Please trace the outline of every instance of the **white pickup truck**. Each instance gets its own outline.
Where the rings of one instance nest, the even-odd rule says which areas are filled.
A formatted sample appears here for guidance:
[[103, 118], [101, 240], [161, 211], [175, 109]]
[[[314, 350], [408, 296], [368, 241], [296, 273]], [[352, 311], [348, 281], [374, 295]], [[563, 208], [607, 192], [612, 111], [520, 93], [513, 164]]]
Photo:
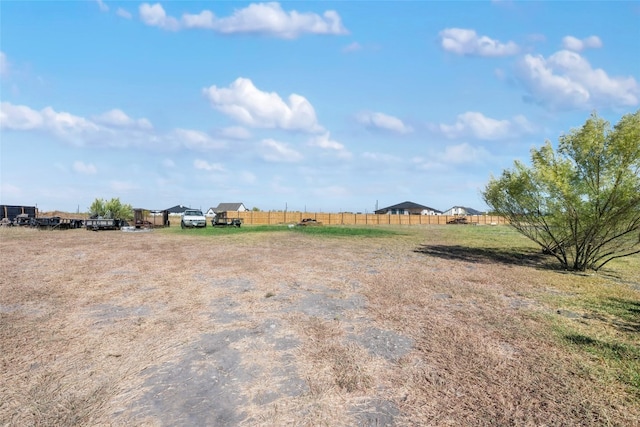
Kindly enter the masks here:
[[187, 228], [202, 227], [206, 228], [206, 219], [201, 210], [193, 209], [186, 209], [182, 215], [181, 222], [181, 228]]

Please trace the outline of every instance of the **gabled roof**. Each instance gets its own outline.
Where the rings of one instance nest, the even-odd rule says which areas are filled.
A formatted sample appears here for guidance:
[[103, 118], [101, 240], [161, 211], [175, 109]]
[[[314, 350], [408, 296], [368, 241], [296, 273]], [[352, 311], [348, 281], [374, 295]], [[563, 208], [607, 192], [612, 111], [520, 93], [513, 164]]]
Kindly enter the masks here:
[[447, 210], [448, 211], [458, 208], [461, 208], [465, 210], [468, 215], [481, 215], [484, 213], [470, 207], [460, 206], [454, 206]]
[[166, 210], [170, 213], [183, 213], [186, 209], [190, 209], [188, 207], [181, 205], [176, 205]]
[[402, 210], [407, 210], [411, 209], [416, 210], [426, 210], [433, 211], [437, 213], [442, 213], [437, 209], [422, 205], [410, 201], [406, 201], [401, 203], [380, 209], [377, 211], [386, 211], [394, 209], [397, 210], [404, 209]]
[[217, 207], [213, 210], [216, 212], [233, 211], [238, 211], [243, 204], [244, 203], [219, 203]]

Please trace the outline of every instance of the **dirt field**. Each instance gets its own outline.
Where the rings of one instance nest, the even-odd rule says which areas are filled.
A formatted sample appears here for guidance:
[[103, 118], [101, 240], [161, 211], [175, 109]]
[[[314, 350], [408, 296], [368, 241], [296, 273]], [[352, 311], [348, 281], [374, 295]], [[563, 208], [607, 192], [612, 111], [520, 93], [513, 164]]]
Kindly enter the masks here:
[[1, 274], [0, 279], [0, 425], [32, 425], [283, 426], [325, 426], [638, 425], [639, 408], [620, 391], [595, 380], [592, 374], [555, 342], [542, 318], [556, 310], [543, 302], [545, 293], [561, 292], [552, 285], [553, 272], [537, 268], [533, 259], [516, 264], [512, 259], [448, 249], [436, 228], [426, 227], [402, 236], [371, 238], [328, 238], [288, 232], [240, 234], [207, 238], [167, 230], [142, 233], [0, 229]]

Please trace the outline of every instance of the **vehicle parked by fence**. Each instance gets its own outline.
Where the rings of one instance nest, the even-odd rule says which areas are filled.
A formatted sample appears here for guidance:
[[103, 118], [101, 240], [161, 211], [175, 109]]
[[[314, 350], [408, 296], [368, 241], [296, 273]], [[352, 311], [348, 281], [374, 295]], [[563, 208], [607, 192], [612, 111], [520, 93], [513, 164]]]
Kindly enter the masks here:
[[184, 211], [181, 217], [181, 228], [206, 228], [206, 218], [203, 214], [201, 210], [195, 209], [188, 209]]

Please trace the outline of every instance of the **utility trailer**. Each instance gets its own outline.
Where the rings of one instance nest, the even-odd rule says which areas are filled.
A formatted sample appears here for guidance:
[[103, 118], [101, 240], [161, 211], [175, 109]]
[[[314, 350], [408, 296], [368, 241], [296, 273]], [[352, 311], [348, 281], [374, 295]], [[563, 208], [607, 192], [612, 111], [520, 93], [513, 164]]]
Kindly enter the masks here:
[[136, 229], [145, 228], [153, 228], [170, 227], [169, 214], [167, 210], [148, 210], [137, 208], [134, 211], [134, 226]]
[[62, 218], [58, 216], [52, 217], [43, 217], [35, 218], [36, 226], [38, 228], [51, 230], [56, 229], [64, 230], [82, 228], [83, 226], [83, 220], [76, 219]]
[[218, 212], [215, 216], [211, 221], [212, 227], [241, 227], [243, 220], [242, 218], [230, 218], [227, 216], [227, 212]]
[[23, 227], [28, 227], [53, 230], [56, 229], [64, 230], [82, 228], [83, 224], [83, 220], [75, 219], [62, 218], [58, 216], [48, 217], [31, 217], [27, 214], [20, 214], [15, 217], [12, 225]]
[[455, 216], [454, 218], [448, 221], [447, 220], [447, 224], [452, 225], [462, 225], [466, 224], [471, 225], [477, 225], [477, 222], [474, 222], [468, 221], [466, 217], [462, 216]]
[[295, 225], [300, 226], [322, 226], [322, 222], [318, 222], [318, 221], [312, 218], [307, 218], [303, 219], [298, 223]]
[[129, 226], [128, 222], [126, 220], [116, 219], [112, 219], [96, 218], [94, 219], [88, 219], [84, 221], [85, 228], [92, 231], [109, 230], [118, 230], [122, 227]]

